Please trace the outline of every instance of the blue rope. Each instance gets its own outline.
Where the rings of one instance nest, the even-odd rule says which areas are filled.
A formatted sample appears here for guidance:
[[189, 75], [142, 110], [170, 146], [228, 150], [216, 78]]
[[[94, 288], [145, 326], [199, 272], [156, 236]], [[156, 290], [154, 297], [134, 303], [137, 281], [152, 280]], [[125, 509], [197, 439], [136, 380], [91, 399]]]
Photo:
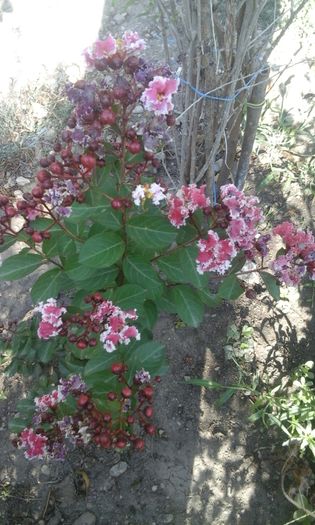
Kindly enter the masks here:
[[[202, 92], [193, 86], [188, 82], [180, 77], [180, 82], [183, 84], [188, 85], [191, 89], [193, 91], [201, 97], [203, 98], [207, 98], [211, 100], [225, 101], [228, 102], [235, 100], [239, 95], [242, 91], [249, 89], [253, 80], [254, 82], [260, 72], [263, 71], [263, 67], [262, 69], [255, 73], [251, 75], [250, 79], [246, 82], [244, 86], [236, 91], [234, 95], [229, 97], [225, 97], [215, 96]], [[213, 89], [213, 91], [220, 89], [220, 87]]]

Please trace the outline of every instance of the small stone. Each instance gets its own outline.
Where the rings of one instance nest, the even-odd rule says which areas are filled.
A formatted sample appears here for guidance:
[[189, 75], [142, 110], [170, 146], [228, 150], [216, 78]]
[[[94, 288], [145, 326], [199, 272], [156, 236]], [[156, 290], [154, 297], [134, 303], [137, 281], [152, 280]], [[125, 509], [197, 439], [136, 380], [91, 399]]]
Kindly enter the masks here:
[[106, 492], [110, 491], [113, 487], [115, 483], [113, 479], [111, 478], [107, 478], [104, 480], [100, 481], [100, 482], [98, 485], [100, 491], [102, 492]]
[[158, 486], [157, 485], [153, 485], [155, 486], [152, 486], [151, 490], [153, 491], [151, 492], [156, 492], [158, 490]]
[[30, 180], [22, 176], [20, 176], [16, 178], [16, 183], [20, 186], [24, 186], [30, 184]]
[[128, 466], [126, 462], [122, 461], [121, 461], [110, 468], [110, 475], [113, 477], [118, 477], [123, 474], [127, 470]]
[[79, 516], [73, 523], [73, 525], [94, 525], [96, 522], [96, 518], [94, 514], [90, 512], [86, 512]]
[[114, 23], [119, 24], [121, 24], [124, 20], [126, 16], [126, 13], [122, 13], [120, 14], [116, 14], [113, 18]]
[[173, 514], [166, 514], [163, 519], [163, 523], [167, 524], [171, 524], [173, 522], [174, 518]]
[[51, 472], [49, 467], [47, 466], [49, 465], [43, 465], [41, 468], [41, 473], [45, 475], [45, 476], [49, 476]]
[[61, 513], [57, 510], [52, 517], [51, 517], [47, 523], [47, 525], [60, 525], [58, 524], [62, 523], [62, 517]]

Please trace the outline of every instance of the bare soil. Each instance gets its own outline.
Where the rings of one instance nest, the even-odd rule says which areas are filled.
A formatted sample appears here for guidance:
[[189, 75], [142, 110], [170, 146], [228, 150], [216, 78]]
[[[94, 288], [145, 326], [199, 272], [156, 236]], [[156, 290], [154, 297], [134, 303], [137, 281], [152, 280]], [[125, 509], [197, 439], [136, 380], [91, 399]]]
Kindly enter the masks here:
[[[87, 525], [95, 523], [99, 525], [207, 525], [283, 525], [292, 518], [292, 510], [281, 493], [279, 480], [284, 454], [280, 436], [249, 424], [250, 400], [245, 396], [237, 395], [219, 409], [214, 405], [218, 394], [186, 384], [185, 379], [195, 377], [210, 378], [229, 385], [236, 379], [235, 366], [225, 359], [224, 350], [227, 326], [233, 321], [239, 327], [246, 323], [254, 327], [255, 352], [249, 370], [265, 370], [271, 380], [284, 374], [303, 361], [314, 357], [313, 341], [315, 333], [311, 292], [290, 290], [287, 297], [275, 305], [264, 290], [255, 300], [242, 299], [233, 304], [225, 304], [218, 309], [208, 311], [200, 328], [192, 329], [177, 322], [176, 316], [161, 316], [156, 328], [156, 338], [165, 343], [168, 352], [170, 367], [157, 392], [155, 421], [159, 429], [158, 436], [148, 441], [146, 450], [140, 454], [105, 452], [92, 448], [74, 452], [65, 463], [28, 461], [11, 445], [7, 425], [15, 410], [16, 401], [28, 392], [30, 380], [15, 376], [9, 379], [2, 375], [0, 384], [6, 399], [0, 400], [0, 444], [2, 453], [0, 459], [0, 523], [6, 525], [59, 525]], [[262, 203], [270, 212], [271, 222], [290, 218], [295, 222], [313, 226], [312, 202], [306, 199], [299, 183], [292, 183], [288, 191], [280, 180], [265, 187], [260, 196]], [[29, 292], [34, 276], [16, 282], [0, 284], [1, 309], [0, 319], [22, 318], [30, 307]], [[132, 7], [105, 10], [100, 34], [109, 30], [118, 34], [129, 28], [142, 32], [143, 18], [138, 18]], [[266, 176], [266, 166], [257, 164], [249, 180], [249, 190], [254, 193]], [[144, 21], [146, 35], [159, 42], [155, 21], [147, 14]], [[116, 476], [111, 469], [116, 465], [126, 472]], [[157, 56], [160, 52], [161, 40], [154, 49]]]

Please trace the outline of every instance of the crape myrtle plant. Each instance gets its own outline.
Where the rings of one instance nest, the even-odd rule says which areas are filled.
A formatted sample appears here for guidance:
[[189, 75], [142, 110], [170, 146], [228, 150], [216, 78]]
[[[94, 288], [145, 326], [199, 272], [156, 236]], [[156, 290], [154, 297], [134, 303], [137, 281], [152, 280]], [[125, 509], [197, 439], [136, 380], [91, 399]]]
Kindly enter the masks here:
[[[93, 71], [92, 79], [79, 81], [68, 87], [68, 95], [73, 104], [73, 112], [52, 153], [41, 159], [35, 187], [16, 202], [1, 195], [0, 240], [2, 252], [17, 242], [24, 244], [18, 254], [6, 258], [0, 268], [0, 280], [10, 281], [22, 278], [40, 268], [46, 268], [32, 287], [33, 314], [30, 319], [2, 325], [3, 347], [11, 350], [12, 358], [6, 372], [32, 374], [37, 380], [30, 397], [21, 401], [18, 406], [19, 415], [11, 423], [15, 443], [28, 458], [64, 458], [68, 448], [93, 444], [107, 449], [144, 448], [146, 435], [153, 436], [156, 432], [153, 409], [154, 387], [167, 367], [164, 346], [153, 339], [153, 329], [160, 311], [175, 313], [189, 326], [199, 327], [206, 307], [215, 307], [224, 300], [236, 299], [243, 293], [252, 300], [257, 292], [242, 280], [244, 273], [253, 271], [260, 275], [274, 299], [279, 299], [279, 284], [297, 285], [303, 277], [315, 278], [315, 241], [311, 233], [299, 230], [286, 221], [269, 233], [259, 234], [258, 229], [264, 218], [256, 197], [248, 197], [231, 184], [222, 187], [217, 204], [211, 206], [204, 186], [187, 185], [172, 193], [157, 176], [158, 161], [155, 155], [174, 122], [172, 98], [180, 84], [167, 67], [156, 67], [140, 57], [146, 43], [136, 33], [126, 32], [120, 40], [110, 36], [97, 42], [85, 52], [88, 64]], [[273, 262], [265, 263], [271, 235], [280, 236], [283, 245]]]

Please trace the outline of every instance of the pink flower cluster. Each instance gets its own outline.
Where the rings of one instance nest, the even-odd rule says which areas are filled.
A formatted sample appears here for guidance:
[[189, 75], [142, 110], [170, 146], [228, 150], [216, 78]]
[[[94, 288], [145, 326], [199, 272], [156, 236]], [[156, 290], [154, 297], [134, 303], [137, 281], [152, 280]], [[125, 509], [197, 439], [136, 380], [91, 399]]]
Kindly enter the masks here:
[[144, 108], [155, 113], [156, 116], [162, 115], [166, 115], [173, 110], [174, 106], [172, 102], [172, 95], [176, 93], [178, 89], [179, 85], [179, 79], [173, 79], [160, 76], [155, 76], [151, 82], [149, 82], [149, 87], [145, 89], [141, 97], [141, 100], [144, 106]]
[[94, 65], [94, 61], [105, 59], [114, 55], [119, 51], [130, 52], [134, 52], [143, 50], [146, 46], [145, 41], [141, 39], [137, 32], [127, 31], [123, 34], [122, 39], [115, 39], [111, 34], [103, 40], [98, 40], [94, 43], [92, 47], [85, 50], [84, 55], [86, 60], [89, 65]]
[[222, 186], [220, 192], [222, 204], [228, 208], [230, 217], [229, 224], [227, 230], [228, 236], [235, 244], [237, 249], [250, 250], [253, 248], [256, 239], [258, 235], [257, 228], [258, 223], [263, 220], [263, 215], [261, 210], [257, 205], [259, 200], [255, 197], [246, 197], [243, 192], [239, 190], [232, 184], [227, 184], [229, 185]]
[[38, 306], [34, 308], [34, 312], [40, 312], [42, 316], [38, 329], [37, 334], [39, 338], [46, 340], [50, 338], [58, 335], [61, 329], [62, 325], [62, 320], [61, 318], [64, 313], [66, 313], [66, 309], [62, 307], [58, 307], [55, 299], [49, 298], [46, 303], [40, 302]]
[[273, 233], [280, 236], [284, 241], [286, 248], [286, 253], [280, 255], [271, 263], [271, 267], [280, 281], [285, 284], [290, 286], [298, 285], [302, 278], [307, 274], [313, 280], [315, 280], [315, 239], [311, 232], [307, 232], [296, 229], [292, 223], [288, 222], [284, 222], [273, 229]]
[[24, 455], [28, 459], [32, 459], [36, 458], [43, 459], [47, 454], [47, 445], [48, 437], [44, 436], [39, 433], [35, 433], [32, 428], [25, 428], [20, 435], [19, 444], [19, 448], [25, 449]]
[[223, 275], [230, 266], [231, 261], [235, 256], [237, 254], [234, 243], [228, 239], [221, 240], [216, 232], [209, 230], [207, 239], [200, 239], [197, 244], [199, 249], [197, 260], [197, 271], [201, 274], [212, 271]]
[[198, 208], [203, 209], [209, 207], [210, 201], [208, 197], [206, 197], [205, 192], [206, 186], [204, 185], [198, 188], [195, 183], [188, 186], [182, 186], [175, 195], [170, 194], [166, 195], [168, 207], [168, 217], [172, 225], [178, 228], [185, 225], [186, 221], [190, 214], [194, 213]]
[[136, 320], [137, 318], [136, 310], [123, 311], [118, 307], [114, 305], [111, 301], [107, 300], [99, 304], [95, 313], [90, 316], [92, 321], [97, 321], [103, 324], [105, 329], [100, 335], [100, 340], [103, 344], [104, 348], [107, 352], [112, 352], [116, 350], [118, 344], [122, 344], [126, 345], [129, 344], [131, 339], [134, 338], [140, 341], [140, 334], [138, 330], [135, 326], [131, 326], [126, 323], [127, 319]]
[[34, 400], [35, 405], [38, 412], [44, 412], [57, 406], [59, 402], [64, 401], [65, 397], [59, 394], [58, 390], [53, 390], [50, 394], [46, 394], [40, 397], [36, 397]]

